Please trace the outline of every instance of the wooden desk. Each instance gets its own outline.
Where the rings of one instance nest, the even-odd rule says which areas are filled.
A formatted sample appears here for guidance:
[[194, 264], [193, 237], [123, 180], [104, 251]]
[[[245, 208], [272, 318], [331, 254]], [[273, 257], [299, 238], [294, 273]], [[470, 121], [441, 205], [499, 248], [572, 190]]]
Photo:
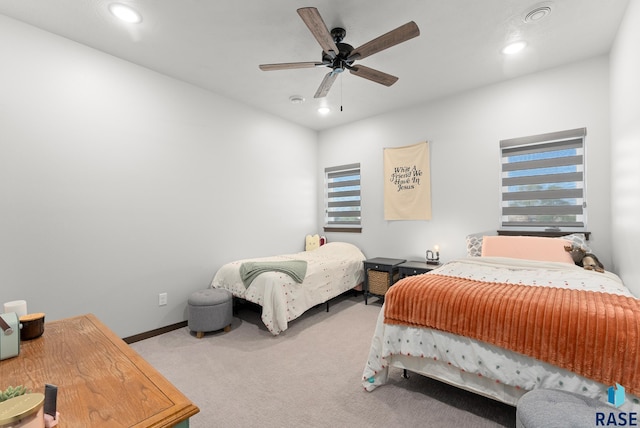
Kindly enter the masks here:
[[91, 314], [47, 323], [43, 336], [33, 340], [22, 342], [19, 357], [0, 361], [0, 388], [23, 384], [35, 392], [44, 392], [44, 383], [58, 385], [57, 409], [60, 413], [60, 428], [77, 427], [155, 427], [188, 426], [188, 418], [199, 412], [198, 408], [157, 371], [94, 316]]

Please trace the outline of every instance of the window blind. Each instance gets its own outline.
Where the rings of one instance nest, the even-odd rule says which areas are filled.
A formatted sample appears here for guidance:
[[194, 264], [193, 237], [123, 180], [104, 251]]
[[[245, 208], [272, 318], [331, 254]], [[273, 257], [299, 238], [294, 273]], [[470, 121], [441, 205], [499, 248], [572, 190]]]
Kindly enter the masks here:
[[325, 189], [326, 193], [325, 202], [325, 210], [326, 214], [325, 221], [327, 227], [361, 227], [361, 187], [360, 164], [356, 163], [347, 165], [325, 168]]
[[586, 134], [585, 128], [571, 130], [501, 141], [502, 227], [584, 227], [586, 210], [584, 170], [584, 141]]

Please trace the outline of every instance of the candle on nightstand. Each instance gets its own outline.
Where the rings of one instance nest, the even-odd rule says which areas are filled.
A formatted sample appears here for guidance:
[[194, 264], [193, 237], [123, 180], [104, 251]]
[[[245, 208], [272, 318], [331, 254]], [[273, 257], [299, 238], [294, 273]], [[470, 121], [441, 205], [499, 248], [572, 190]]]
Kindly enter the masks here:
[[439, 264], [439, 245], [435, 244], [433, 248], [435, 249], [433, 250], [427, 250], [426, 253], [426, 260], [427, 264], [431, 264], [435, 265]]

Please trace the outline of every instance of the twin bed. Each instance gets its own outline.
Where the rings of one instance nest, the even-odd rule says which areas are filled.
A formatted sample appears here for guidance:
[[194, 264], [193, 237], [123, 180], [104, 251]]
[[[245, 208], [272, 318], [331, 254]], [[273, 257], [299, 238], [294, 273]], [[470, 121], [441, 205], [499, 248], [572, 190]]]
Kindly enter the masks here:
[[[310, 308], [323, 303], [361, 284], [364, 277], [363, 263], [365, 256], [355, 245], [342, 242], [331, 242], [308, 251], [291, 254], [235, 261], [222, 266], [213, 278], [211, 287], [227, 289], [236, 297], [256, 304], [262, 307], [261, 318], [267, 329], [276, 336], [288, 328], [288, 323], [297, 318]], [[257, 275], [249, 284], [243, 272], [249, 272], [247, 267], [264, 266], [283, 267], [282, 271], [266, 271]], [[289, 274], [285, 272], [294, 263], [302, 264], [307, 267], [299, 283]]]
[[575, 265], [564, 249], [565, 241], [553, 238], [495, 237], [493, 247], [485, 243], [482, 256], [455, 260], [425, 274], [406, 278], [394, 284], [389, 290], [377, 322], [363, 376], [364, 390], [371, 391], [387, 382], [390, 366], [435, 378], [455, 386], [513, 405], [527, 391], [538, 388], [562, 389], [606, 401], [609, 388], [617, 384], [626, 388], [626, 401], [621, 408], [638, 408], [640, 392], [640, 303], [613, 273], [587, 270]]

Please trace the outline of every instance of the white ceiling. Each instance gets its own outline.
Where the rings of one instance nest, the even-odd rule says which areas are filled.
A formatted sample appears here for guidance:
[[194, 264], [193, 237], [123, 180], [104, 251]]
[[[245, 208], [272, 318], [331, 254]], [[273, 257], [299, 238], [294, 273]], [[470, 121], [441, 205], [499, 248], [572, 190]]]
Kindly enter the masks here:
[[[325, 129], [529, 73], [608, 53], [629, 0], [400, 0], [318, 0], [305, 2], [287, 0], [118, 0], [137, 9], [144, 16], [141, 24], [127, 24], [117, 21], [108, 11], [109, 0], [0, 0], [0, 13], [99, 50], [247, 104], [315, 130]], [[395, 85], [389, 88], [344, 72], [339, 76], [326, 99], [313, 99], [314, 94], [328, 69], [322, 68], [264, 72], [257, 68], [262, 63], [321, 61], [321, 49], [295, 10], [305, 6], [316, 6], [329, 29], [340, 26], [348, 31], [344, 42], [356, 47], [409, 21], [415, 21], [420, 29], [421, 36], [356, 62], [399, 77]], [[506, 57], [499, 52], [506, 42], [524, 38], [529, 47], [518, 56]], [[552, 13], [538, 22], [524, 23], [523, 16], [538, 5], [551, 5]], [[320, 116], [316, 110], [323, 102], [333, 109], [328, 116]], [[290, 95], [301, 95], [307, 100], [301, 104], [289, 103]]]

